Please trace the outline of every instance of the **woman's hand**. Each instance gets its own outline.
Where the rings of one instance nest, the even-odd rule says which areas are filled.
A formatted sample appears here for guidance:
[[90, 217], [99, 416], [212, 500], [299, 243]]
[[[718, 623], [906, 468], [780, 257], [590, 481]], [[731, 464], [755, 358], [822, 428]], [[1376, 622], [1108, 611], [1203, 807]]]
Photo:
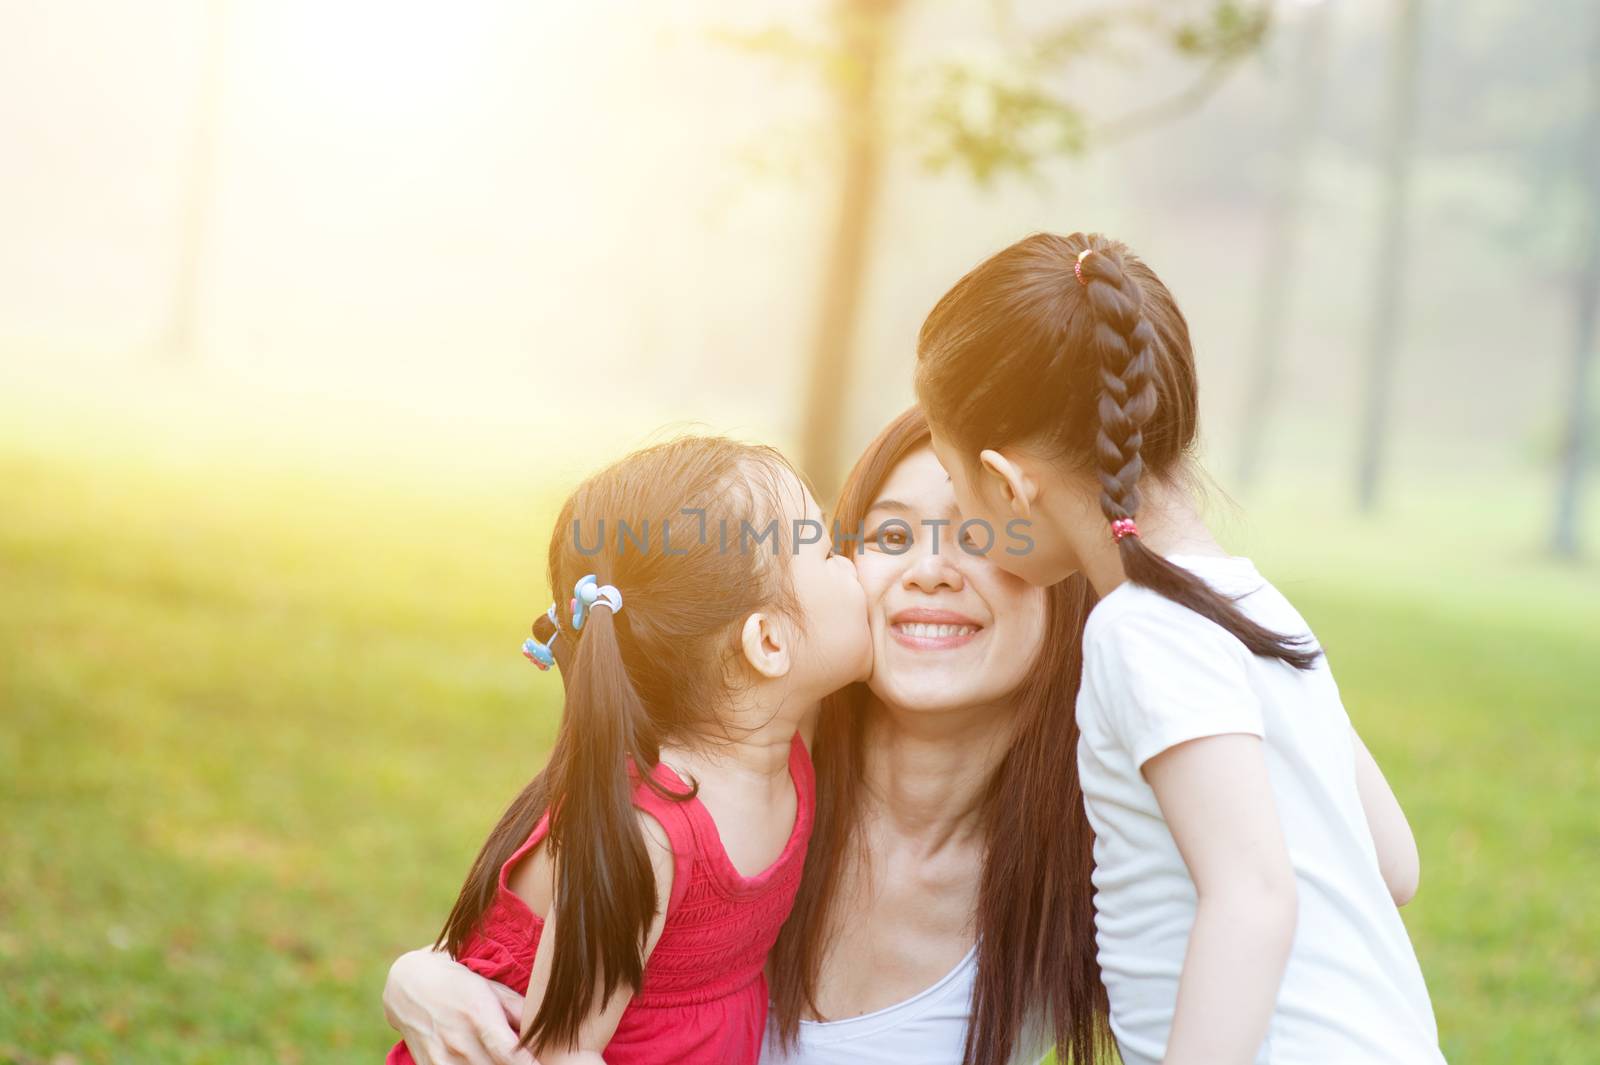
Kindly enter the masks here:
[[539, 1065], [530, 1051], [516, 1046], [524, 998], [504, 985], [482, 978], [444, 953], [425, 948], [405, 953], [392, 964], [382, 996], [389, 1024], [401, 1034], [417, 1065]]

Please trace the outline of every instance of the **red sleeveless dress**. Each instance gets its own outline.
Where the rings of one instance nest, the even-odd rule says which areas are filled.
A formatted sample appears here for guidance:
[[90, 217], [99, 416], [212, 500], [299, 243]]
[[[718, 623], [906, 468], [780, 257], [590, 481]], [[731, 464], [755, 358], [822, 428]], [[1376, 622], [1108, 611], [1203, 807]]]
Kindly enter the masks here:
[[[729, 859], [709, 811], [696, 799], [679, 802], [660, 797], [640, 782], [634, 790], [634, 805], [661, 822], [673, 849], [674, 875], [663, 931], [645, 967], [642, 987], [632, 998], [603, 1057], [611, 1065], [756, 1065], [769, 1008], [764, 963], [792, 906], [801, 876], [814, 813], [814, 778], [809, 754], [798, 734], [792, 740], [788, 767], [797, 793], [797, 815], [788, 843], [773, 864], [752, 878], [740, 875]], [[547, 835], [547, 815], [500, 870], [496, 897], [457, 959], [476, 973], [526, 994], [543, 921], [508, 886], [509, 871]], [[660, 763], [653, 770], [656, 779], [674, 792], [687, 791], [684, 780]], [[415, 1065], [403, 1041], [390, 1051], [387, 1065]]]

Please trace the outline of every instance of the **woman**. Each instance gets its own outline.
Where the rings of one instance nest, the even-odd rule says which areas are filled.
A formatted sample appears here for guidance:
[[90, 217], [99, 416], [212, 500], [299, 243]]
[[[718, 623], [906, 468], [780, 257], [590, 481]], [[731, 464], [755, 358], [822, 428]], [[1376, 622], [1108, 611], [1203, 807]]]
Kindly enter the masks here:
[[[794, 1065], [874, 1062], [985, 1065], [1037, 1060], [1052, 1042], [1088, 1062], [1109, 1045], [1094, 945], [1090, 836], [1077, 783], [1073, 707], [1078, 682], [1080, 633], [1093, 597], [1080, 577], [1040, 590], [1006, 574], [976, 552], [991, 545], [957, 543], [960, 521], [949, 480], [932, 453], [925, 419], [913, 408], [889, 424], [858, 461], [842, 493], [836, 520], [866, 592], [876, 660], [871, 678], [828, 699], [811, 738], [818, 790], [816, 822], [798, 900], [771, 959], [772, 1023], [762, 1061]], [[522, 1003], [514, 993], [480, 979], [441, 954], [421, 949], [396, 961], [384, 993], [386, 1010], [420, 1065], [532, 1061], [512, 1048]]]

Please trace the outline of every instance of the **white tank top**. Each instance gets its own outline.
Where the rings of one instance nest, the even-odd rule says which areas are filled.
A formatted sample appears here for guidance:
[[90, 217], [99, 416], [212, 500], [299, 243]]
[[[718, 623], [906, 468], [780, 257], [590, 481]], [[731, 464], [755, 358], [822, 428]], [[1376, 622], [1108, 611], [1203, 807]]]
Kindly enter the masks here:
[[[930, 987], [901, 1002], [861, 1016], [835, 1021], [801, 1021], [796, 1048], [787, 1055], [779, 1049], [775, 1029], [770, 1023], [760, 1058], [761, 1065], [961, 1065], [976, 974], [977, 950], [975, 945], [954, 969]], [[1044, 1049], [1017, 1055], [1015, 1062], [1033, 1065], [1044, 1057]]]

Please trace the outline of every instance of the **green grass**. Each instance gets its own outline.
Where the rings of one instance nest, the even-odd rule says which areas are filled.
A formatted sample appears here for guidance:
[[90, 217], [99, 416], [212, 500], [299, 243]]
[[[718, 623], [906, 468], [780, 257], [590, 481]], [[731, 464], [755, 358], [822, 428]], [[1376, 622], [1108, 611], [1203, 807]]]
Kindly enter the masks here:
[[[551, 500], [482, 479], [389, 476], [380, 484], [350, 472], [240, 463], [201, 448], [164, 455], [30, 445], [15, 437], [0, 444], [0, 1062], [229, 1063], [378, 1061], [391, 1040], [377, 997], [390, 958], [433, 935], [469, 860], [502, 803], [538, 765], [552, 732], [554, 681], [529, 669], [515, 652], [526, 624], [548, 601], [539, 579]], [[1443, 494], [1405, 535], [1287, 503], [1264, 508], [1246, 543], [1320, 630], [1353, 715], [1407, 806], [1423, 849], [1423, 891], [1406, 913], [1432, 992], [1451, 1062], [1592, 1062], [1600, 1016], [1600, 582], [1593, 569], [1558, 568], [1519, 548], [1524, 533], [1494, 524], [1468, 493]], [[1464, 528], [1477, 538], [1453, 543], [1438, 530]]]
[[0, 1060], [45, 1061], [64, 1051], [84, 1062], [357, 1062], [380, 1058], [388, 1035], [376, 999], [389, 956], [432, 937], [469, 858], [502, 804], [539, 764], [553, 726], [552, 688], [515, 653], [525, 626], [541, 604], [538, 510], [459, 492], [422, 496], [335, 478], [299, 480], [214, 466], [176, 467], [50, 459], [13, 449], [0, 452], [0, 793], [0, 987]]

